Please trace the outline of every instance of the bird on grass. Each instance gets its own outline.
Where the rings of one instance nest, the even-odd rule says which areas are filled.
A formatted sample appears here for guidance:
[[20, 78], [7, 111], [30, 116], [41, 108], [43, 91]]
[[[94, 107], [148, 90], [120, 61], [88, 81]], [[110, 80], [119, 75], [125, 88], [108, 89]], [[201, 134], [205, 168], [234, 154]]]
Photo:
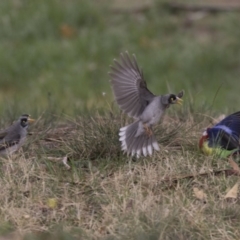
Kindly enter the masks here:
[[131, 117], [132, 117], [136, 120], [131, 124], [121, 128], [119, 133], [121, 144], [121, 149], [129, 155], [140, 157], [143, 153], [143, 156], [152, 155], [154, 149], [159, 152], [159, 146], [153, 132], [152, 126], [159, 122], [165, 111], [171, 104], [182, 104], [183, 90], [176, 95], [174, 94], [168, 94], [157, 96], [148, 90], [143, 74], [137, 63], [135, 55], [133, 54], [131, 59], [128, 52], [120, 53], [121, 62], [114, 59], [115, 66], [111, 66], [111, 72], [108, 74], [112, 77], [110, 81], [115, 98], [116, 101], [120, 108]]
[[34, 119], [31, 119], [29, 114], [24, 114], [19, 117], [19, 119], [10, 126], [4, 130], [0, 131], [0, 155], [10, 155], [19, 149], [23, 144], [26, 138], [28, 125], [29, 123], [34, 122]]
[[240, 153], [240, 111], [232, 114], [228, 116], [215, 125], [211, 128], [207, 128], [203, 133], [202, 136], [199, 141], [199, 147], [203, 153], [207, 155], [211, 155], [215, 154], [220, 156], [221, 157], [227, 157], [230, 155]]

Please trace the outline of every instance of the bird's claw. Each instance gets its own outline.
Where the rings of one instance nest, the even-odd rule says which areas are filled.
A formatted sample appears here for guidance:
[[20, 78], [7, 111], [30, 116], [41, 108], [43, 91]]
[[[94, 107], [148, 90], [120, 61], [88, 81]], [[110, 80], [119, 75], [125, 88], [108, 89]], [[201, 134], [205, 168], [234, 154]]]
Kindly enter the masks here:
[[152, 129], [145, 124], [143, 124], [146, 135], [149, 137], [153, 135]]

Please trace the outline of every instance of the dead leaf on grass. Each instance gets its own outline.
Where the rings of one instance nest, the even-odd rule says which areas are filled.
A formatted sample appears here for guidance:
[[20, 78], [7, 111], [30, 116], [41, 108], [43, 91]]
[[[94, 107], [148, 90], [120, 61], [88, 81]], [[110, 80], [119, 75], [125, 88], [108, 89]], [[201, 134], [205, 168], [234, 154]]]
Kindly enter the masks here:
[[62, 24], [60, 27], [60, 32], [62, 37], [69, 38], [71, 38], [76, 35], [76, 29], [71, 26], [67, 24]]
[[231, 156], [229, 159], [229, 163], [230, 165], [236, 173], [240, 174], [240, 169], [238, 165], [232, 158]]
[[71, 168], [67, 163], [68, 159], [68, 158], [69, 157], [65, 156], [62, 161], [64, 165], [65, 165], [68, 170]]
[[236, 199], [238, 194], [238, 187], [239, 183], [237, 182], [227, 193], [224, 197], [224, 199], [233, 198], [231, 199]]
[[193, 190], [194, 195], [197, 199], [202, 200], [206, 200], [207, 199], [207, 195], [202, 191], [204, 190], [201, 190], [196, 187], [194, 187]]
[[49, 198], [47, 201], [47, 205], [49, 208], [53, 208], [52, 209], [57, 207], [57, 199], [55, 198]]
[[67, 163], [68, 159], [67, 154], [66, 156], [62, 158], [63, 157], [47, 157], [48, 160], [55, 162], [62, 162], [67, 169], [68, 170], [71, 168], [69, 164]]
[[214, 119], [213, 118], [213, 123], [216, 124], [224, 119], [226, 116], [225, 114], [221, 114], [220, 116]]

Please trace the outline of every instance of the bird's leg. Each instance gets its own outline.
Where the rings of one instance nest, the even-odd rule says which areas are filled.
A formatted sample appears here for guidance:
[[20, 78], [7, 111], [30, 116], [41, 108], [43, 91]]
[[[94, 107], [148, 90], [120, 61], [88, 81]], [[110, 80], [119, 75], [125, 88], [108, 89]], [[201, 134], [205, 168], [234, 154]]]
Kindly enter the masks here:
[[143, 123], [143, 126], [146, 133], [148, 137], [152, 136], [153, 134], [153, 133], [150, 127], [148, 127], [146, 123]]

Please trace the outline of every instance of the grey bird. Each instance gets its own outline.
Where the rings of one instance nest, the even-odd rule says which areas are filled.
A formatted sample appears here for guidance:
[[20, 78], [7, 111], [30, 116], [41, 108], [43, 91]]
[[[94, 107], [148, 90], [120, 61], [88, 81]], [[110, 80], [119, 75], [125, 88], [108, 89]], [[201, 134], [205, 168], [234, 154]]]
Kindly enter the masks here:
[[9, 155], [13, 153], [18, 150], [23, 144], [26, 138], [28, 125], [30, 123], [35, 121], [29, 117], [31, 116], [27, 114], [23, 114], [23, 115], [19, 117], [19, 119], [10, 126], [4, 130], [0, 131], [0, 155]]
[[148, 90], [146, 83], [144, 79], [142, 70], [138, 66], [134, 53], [132, 58], [132, 60], [127, 52], [120, 54], [121, 62], [114, 59], [115, 66], [110, 66], [112, 71], [108, 74], [112, 77], [110, 81], [115, 98], [116, 101], [120, 108], [131, 117], [135, 118], [135, 121], [131, 124], [121, 128], [119, 133], [121, 144], [121, 149], [129, 155], [140, 157], [143, 153], [143, 156], [152, 155], [154, 148], [157, 152], [160, 150], [159, 146], [153, 133], [152, 126], [159, 122], [165, 111], [171, 104], [182, 104], [183, 90], [176, 95], [174, 94], [168, 94], [157, 96]]

